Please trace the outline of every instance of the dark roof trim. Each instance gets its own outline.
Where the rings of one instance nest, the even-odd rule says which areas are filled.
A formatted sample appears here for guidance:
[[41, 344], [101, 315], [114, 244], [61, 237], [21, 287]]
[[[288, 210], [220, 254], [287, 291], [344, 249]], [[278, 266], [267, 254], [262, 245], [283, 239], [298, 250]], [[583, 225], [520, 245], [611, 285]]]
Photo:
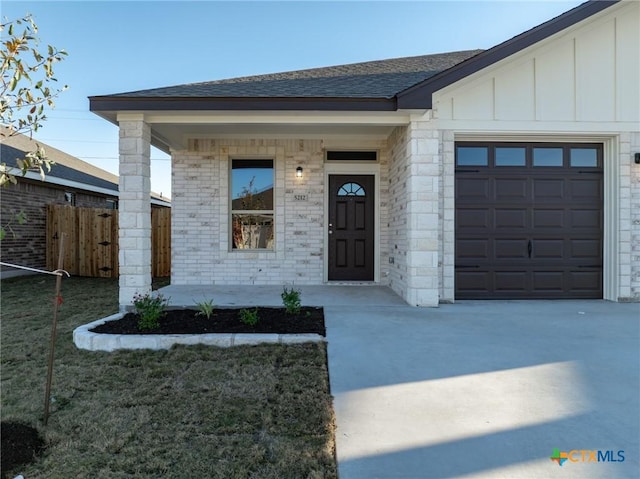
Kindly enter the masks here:
[[397, 99], [398, 109], [431, 109], [433, 93], [489, 66], [586, 19], [595, 14], [619, 2], [621, 0], [590, 0], [557, 17], [458, 64], [398, 94]]
[[258, 111], [277, 110], [301, 111], [305, 110], [330, 111], [397, 111], [396, 98], [387, 99], [371, 98], [284, 98], [266, 97], [254, 98], [192, 97], [140, 97], [94, 96], [89, 98], [91, 111], [95, 112], [106, 111], [174, 111], [182, 110], [201, 111], [221, 110], [238, 111], [254, 110]]

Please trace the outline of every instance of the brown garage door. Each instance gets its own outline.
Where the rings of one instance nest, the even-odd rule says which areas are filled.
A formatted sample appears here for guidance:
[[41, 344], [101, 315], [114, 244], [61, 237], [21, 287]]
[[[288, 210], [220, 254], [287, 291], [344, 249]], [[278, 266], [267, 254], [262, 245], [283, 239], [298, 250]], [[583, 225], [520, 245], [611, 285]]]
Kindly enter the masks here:
[[456, 147], [456, 242], [455, 247], [456, 299], [578, 298], [602, 298], [603, 186], [602, 144], [512, 143], [481, 143], [457, 142]]

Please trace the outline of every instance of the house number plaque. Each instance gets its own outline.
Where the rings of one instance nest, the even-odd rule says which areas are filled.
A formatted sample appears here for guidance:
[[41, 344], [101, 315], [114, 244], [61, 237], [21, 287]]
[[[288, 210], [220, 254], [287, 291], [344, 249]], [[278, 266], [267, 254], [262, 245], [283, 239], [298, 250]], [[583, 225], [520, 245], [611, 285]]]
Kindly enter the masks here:
[[308, 201], [308, 195], [306, 194], [294, 194], [294, 201]]

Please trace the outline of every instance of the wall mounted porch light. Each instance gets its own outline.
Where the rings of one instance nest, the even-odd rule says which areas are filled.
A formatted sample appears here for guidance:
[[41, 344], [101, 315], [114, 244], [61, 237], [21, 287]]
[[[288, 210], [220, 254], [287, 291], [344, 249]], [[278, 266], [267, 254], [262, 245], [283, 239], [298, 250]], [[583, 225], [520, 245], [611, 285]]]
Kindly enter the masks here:
[[302, 177], [303, 169], [301, 166], [298, 166], [296, 169], [296, 177], [300, 178]]

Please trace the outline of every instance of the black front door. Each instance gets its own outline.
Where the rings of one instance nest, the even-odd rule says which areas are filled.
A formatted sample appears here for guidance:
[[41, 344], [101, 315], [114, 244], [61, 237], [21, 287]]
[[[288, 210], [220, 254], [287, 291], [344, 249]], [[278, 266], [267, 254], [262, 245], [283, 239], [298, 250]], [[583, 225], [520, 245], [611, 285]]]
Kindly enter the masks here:
[[328, 280], [333, 281], [374, 281], [374, 275], [374, 184], [374, 175], [330, 175], [329, 180], [329, 209], [328, 242], [329, 246], [328, 257]]

